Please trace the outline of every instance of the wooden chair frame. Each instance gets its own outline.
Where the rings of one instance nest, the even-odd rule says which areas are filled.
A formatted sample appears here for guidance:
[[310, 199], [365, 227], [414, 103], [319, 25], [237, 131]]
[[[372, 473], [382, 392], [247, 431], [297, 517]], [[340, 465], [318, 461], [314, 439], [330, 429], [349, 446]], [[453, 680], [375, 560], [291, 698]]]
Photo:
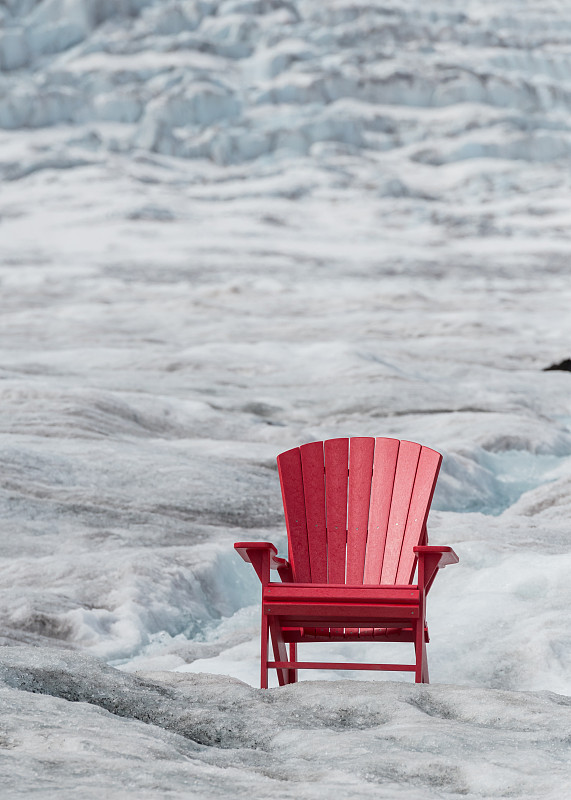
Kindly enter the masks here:
[[[234, 546], [243, 559], [253, 565], [262, 585], [261, 654], [261, 688], [268, 687], [268, 668], [276, 669], [279, 686], [298, 681], [298, 669], [375, 670], [414, 672], [416, 682], [428, 683], [426, 598], [439, 569], [459, 560], [450, 546], [428, 546], [426, 522], [442, 457], [435, 451], [412, 442], [381, 438], [358, 437], [314, 442], [280, 454], [278, 464], [288, 534], [289, 560], [277, 557], [277, 548], [269, 542], [238, 542]], [[297, 661], [298, 642], [376, 641], [414, 643], [415, 664], [304, 662]], [[280, 582], [271, 581], [271, 570], [277, 570]], [[271, 640], [274, 659], [267, 658]]]

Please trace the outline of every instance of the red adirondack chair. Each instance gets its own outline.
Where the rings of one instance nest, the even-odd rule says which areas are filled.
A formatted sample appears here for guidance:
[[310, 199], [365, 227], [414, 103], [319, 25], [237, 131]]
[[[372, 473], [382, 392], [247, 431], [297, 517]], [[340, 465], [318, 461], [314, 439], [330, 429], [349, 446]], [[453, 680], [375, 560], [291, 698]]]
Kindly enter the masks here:
[[[297, 682], [297, 669], [338, 669], [414, 671], [416, 682], [429, 683], [426, 649], [429, 640], [425, 617], [426, 597], [439, 568], [459, 561], [451, 547], [427, 545], [426, 522], [442, 458], [436, 451], [412, 442], [386, 438], [355, 437], [313, 442], [284, 452], [277, 457], [289, 544], [289, 560], [277, 557], [277, 549], [269, 542], [240, 542], [233, 545], [245, 561], [252, 564], [262, 583], [261, 688], [268, 688], [268, 668], [276, 668], [279, 685]], [[414, 642], [416, 658], [415, 664], [396, 664], [297, 662], [296, 643], [353, 641]], [[277, 569], [282, 582], [270, 582], [270, 569]], [[274, 661], [268, 661], [268, 635], [273, 645]]]

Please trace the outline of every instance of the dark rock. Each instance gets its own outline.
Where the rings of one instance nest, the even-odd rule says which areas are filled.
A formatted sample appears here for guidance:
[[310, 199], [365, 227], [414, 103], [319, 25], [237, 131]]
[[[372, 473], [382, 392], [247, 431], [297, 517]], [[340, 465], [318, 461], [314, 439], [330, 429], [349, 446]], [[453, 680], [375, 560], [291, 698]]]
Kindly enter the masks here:
[[554, 364], [548, 367], [544, 368], [543, 372], [544, 371], [560, 370], [561, 371], [571, 371], [571, 359], [565, 359], [558, 364]]

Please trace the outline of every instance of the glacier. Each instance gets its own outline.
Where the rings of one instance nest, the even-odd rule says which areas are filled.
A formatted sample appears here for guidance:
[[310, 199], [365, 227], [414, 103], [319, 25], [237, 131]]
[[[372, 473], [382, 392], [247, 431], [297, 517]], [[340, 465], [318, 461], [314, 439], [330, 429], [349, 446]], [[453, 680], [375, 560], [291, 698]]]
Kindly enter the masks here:
[[[0, 6], [0, 746], [3, 797], [152, 797], [402, 798], [561, 798], [571, 782], [571, 636], [570, 627], [571, 406], [569, 373], [543, 369], [571, 356], [570, 280], [571, 2], [526, 0], [366, 0], [6, 0]], [[462, 561], [443, 572], [430, 595], [430, 686], [415, 686], [406, 675], [308, 671], [297, 686], [259, 691], [259, 585], [231, 548], [235, 540], [271, 539], [285, 552], [285, 535], [275, 456], [305, 441], [352, 435], [383, 435], [419, 441], [445, 454], [429, 524], [430, 542], [452, 545]], [[374, 642], [302, 648], [303, 659], [375, 660], [381, 656]], [[385, 645], [382, 658], [404, 659], [403, 645]]]

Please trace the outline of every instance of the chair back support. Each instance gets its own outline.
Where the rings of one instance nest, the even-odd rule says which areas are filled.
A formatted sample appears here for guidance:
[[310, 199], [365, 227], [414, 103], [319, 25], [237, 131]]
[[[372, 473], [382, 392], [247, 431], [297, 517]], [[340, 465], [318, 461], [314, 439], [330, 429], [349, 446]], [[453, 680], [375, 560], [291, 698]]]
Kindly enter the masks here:
[[388, 438], [355, 437], [334, 439], [306, 444], [281, 453], [277, 458], [289, 544], [289, 557], [295, 582], [366, 584], [411, 584], [415, 566], [413, 546], [426, 543], [426, 522], [442, 458], [436, 451], [412, 442]]

